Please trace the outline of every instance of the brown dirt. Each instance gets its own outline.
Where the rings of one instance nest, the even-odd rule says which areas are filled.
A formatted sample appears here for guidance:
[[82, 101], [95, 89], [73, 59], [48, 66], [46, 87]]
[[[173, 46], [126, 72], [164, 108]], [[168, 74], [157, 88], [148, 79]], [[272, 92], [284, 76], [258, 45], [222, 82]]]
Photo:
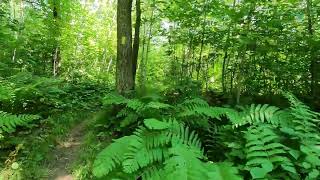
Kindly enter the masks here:
[[76, 161], [79, 155], [79, 152], [81, 144], [82, 144], [85, 133], [84, 134], [85, 128], [85, 121], [83, 121], [83, 122], [75, 126], [70, 132], [65, 141], [57, 141], [57, 145], [55, 149], [52, 151], [54, 159], [52, 163], [50, 163], [49, 168], [50, 169], [49, 176], [48, 180], [75, 180], [75, 179], [72, 175], [68, 169], [72, 163]]

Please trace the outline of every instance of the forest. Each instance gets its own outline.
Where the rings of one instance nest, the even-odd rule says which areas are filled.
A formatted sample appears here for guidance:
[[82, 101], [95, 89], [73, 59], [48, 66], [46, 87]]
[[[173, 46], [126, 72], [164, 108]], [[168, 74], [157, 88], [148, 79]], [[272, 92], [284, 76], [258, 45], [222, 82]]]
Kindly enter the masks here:
[[198, 180], [249, 180], [253, 179], [282, 180], [320, 180], [320, 0], [0, 0], [0, 180]]

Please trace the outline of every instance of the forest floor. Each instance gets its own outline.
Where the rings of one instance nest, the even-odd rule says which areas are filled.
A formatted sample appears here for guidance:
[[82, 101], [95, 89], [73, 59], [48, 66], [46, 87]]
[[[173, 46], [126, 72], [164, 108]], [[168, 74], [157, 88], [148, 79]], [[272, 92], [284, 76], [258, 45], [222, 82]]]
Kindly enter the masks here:
[[49, 174], [49, 180], [73, 180], [75, 179], [69, 169], [72, 164], [77, 160], [80, 154], [80, 148], [83, 142], [86, 132], [85, 134], [86, 129], [87, 121], [85, 120], [80, 123], [76, 125], [71, 129], [69, 134], [67, 134], [65, 140], [59, 141], [58, 140], [57, 145], [55, 148], [52, 152], [53, 153], [54, 161], [51, 162], [49, 166], [50, 171]]

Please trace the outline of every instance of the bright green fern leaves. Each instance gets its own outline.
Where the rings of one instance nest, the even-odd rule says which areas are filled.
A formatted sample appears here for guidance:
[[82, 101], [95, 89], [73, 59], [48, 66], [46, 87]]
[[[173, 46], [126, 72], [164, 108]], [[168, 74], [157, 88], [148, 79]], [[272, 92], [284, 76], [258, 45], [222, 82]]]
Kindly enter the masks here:
[[173, 107], [171, 105], [161, 102], [161, 98], [157, 98], [156, 96], [146, 96], [139, 98], [129, 99], [115, 93], [110, 93], [104, 97], [103, 102], [105, 106], [117, 105], [121, 109], [116, 116], [114, 123], [119, 123], [114, 125], [123, 129], [131, 126], [135, 127], [139, 124], [143, 122], [144, 119], [149, 118], [158, 118], [160, 119], [166, 116]]
[[144, 122], [145, 125], [138, 128], [132, 136], [128, 136], [118, 139], [99, 154], [94, 164], [93, 172], [95, 176], [107, 178], [118, 178], [122, 176], [131, 177], [134, 179], [141, 177], [144, 179], [169, 179], [185, 180], [212, 179], [212, 177], [220, 177], [221, 180], [230, 177], [236, 180], [242, 178], [239, 178], [237, 169], [228, 164], [221, 164], [225, 168], [222, 173], [220, 164], [211, 163], [206, 161], [206, 158], [203, 152], [202, 146], [197, 134], [185, 127], [180, 123], [173, 119], [166, 121], [160, 121], [156, 119], [146, 119]]
[[287, 156], [286, 147], [280, 143], [280, 138], [274, 131], [271, 125], [264, 124], [257, 125], [251, 126], [245, 134], [245, 137], [247, 141], [246, 146], [245, 144], [247, 162], [246, 165], [246, 169], [248, 169], [254, 179], [260, 178], [264, 178], [270, 172], [279, 168], [283, 171], [289, 171], [287, 172], [295, 174], [297, 173], [295, 169], [294, 165], [291, 161]]
[[[123, 179], [170, 180], [175, 179], [179, 180], [218, 179], [235, 180], [242, 179], [238, 174], [247, 179], [291, 179], [295, 180], [306, 179], [320, 179], [320, 114], [313, 111], [291, 94], [285, 94], [291, 105], [288, 109], [282, 109], [269, 105], [253, 105], [233, 108], [223, 107], [212, 107], [205, 101], [199, 98], [187, 99], [182, 103], [175, 106], [159, 102], [159, 98], [155, 100], [145, 99], [128, 99], [120, 97], [109, 98], [105, 104], [117, 104], [123, 107], [116, 116], [122, 119], [121, 123], [140, 121], [137, 125], [138, 127], [131, 136], [126, 136], [115, 141], [98, 155], [94, 164], [94, 175], [106, 179], [118, 178]], [[203, 148], [202, 142], [205, 142], [205, 148]]]
[[14, 115], [1, 111], [0, 112], [0, 133], [3, 132], [9, 133], [14, 132], [17, 126], [24, 126], [28, 124], [30, 122], [39, 118], [39, 116], [35, 115]]
[[104, 176], [108, 174], [115, 168], [121, 164], [121, 163], [124, 159], [124, 154], [128, 151], [129, 143], [135, 138], [132, 136], [126, 136], [116, 140], [110, 145], [101, 152], [99, 154], [96, 159], [94, 163], [94, 167], [93, 172], [95, 176], [100, 177]]

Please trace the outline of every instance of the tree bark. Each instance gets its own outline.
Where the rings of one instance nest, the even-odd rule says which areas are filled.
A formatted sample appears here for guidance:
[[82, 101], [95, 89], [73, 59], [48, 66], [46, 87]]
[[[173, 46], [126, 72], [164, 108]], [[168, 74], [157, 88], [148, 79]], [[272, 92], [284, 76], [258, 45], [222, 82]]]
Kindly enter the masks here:
[[132, 58], [133, 64], [133, 80], [135, 83], [136, 77], [137, 65], [139, 50], [140, 33], [141, 17], [141, 13], [140, 0], [136, 0], [136, 15], [135, 32], [133, 46]]
[[143, 31], [143, 36], [142, 45], [141, 60], [139, 64], [139, 75], [140, 73], [139, 82], [140, 88], [143, 89], [145, 84], [145, 80], [144, 73], [146, 67], [145, 66], [145, 59], [144, 61], [145, 55], [145, 47], [147, 34], [146, 34], [147, 32], [146, 27], [146, 23], [144, 23], [143, 28], [144, 26]]
[[[60, 62], [60, 49], [59, 44], [56, 36], [55, 39], [55, 43], [54, 48], [52, 54], [52, 64], [53, 76], [57, 76], [59, 72]], [[58, 28], [59, 11], [58, 12], [59, 1], [54, 1], [53, 4], [53, 15], [54, 27], [53, 31], [57, 31], [57, 36], [59, 36], [59, 26]]]
[[[232, 21], [231, 21], [229, 25], [227, 37], [226, 42], [224, 48], [224, 56], [223, 60], [222, 75], [222, 84], [223, 94], [225, 94], [227, 89], [226, 86], [226, 68], [228, 64], [228, 55], [229, 57], [228, 51], [230, 40], [231, 29]], [[235, 9], [236, 1], [236, 0], [233, 1], [233, 7], [231, 8]]]
[[132, 50], [132, 23], [131, 16], [132, 0], [118, 0], [117, 9], [117, 52], [116, 75], [116, 86], [118, 93], [123, 94], [126, 92], [134, 89], [133, 73]]
[[[310, 55], [311, 61], [310, 65], [311, 81], [311, 94], [315, 101], [316, 101], [315, 104], [316, 104], [320, 103], [320, 102], [318, 102], [320, 98], [319, 96], [320, 94], [320, 57], [317, 53], [318, 49], [314, 47], [314, 43], [310, 42], [309, 49], [310, 47]], [[314, 34], [312, 13], [312, 0], [306, 0], [307, 7], [306, 11], [307, 15], [308, 27], [307, 27], [310, 37], [309, 41], [312, 41]]]
[[204, 19], [202, 23], [202, 27], [201, 40], [200, 50], [199, 59], [197, 67], [197, 80], [199, 80], [200, 73], [202, 62], [202, 55], [204, 46], [204, 42], [206, 27], [207, 11], [207, 1], [205, 0], [203, 8], [204, 14]]
[[145, 64], [144, 75], [144, 79], [145, 77], [147, 81], [148, 80], [147, 76], [147, 72], [148, 62], [150, 49], [152, 34], [153, 23], [154, 15], [154, 7], [152, 7], [152, 11], [151, 14], [149, 27], [148, 34], [148, 40], [146, 48]]

